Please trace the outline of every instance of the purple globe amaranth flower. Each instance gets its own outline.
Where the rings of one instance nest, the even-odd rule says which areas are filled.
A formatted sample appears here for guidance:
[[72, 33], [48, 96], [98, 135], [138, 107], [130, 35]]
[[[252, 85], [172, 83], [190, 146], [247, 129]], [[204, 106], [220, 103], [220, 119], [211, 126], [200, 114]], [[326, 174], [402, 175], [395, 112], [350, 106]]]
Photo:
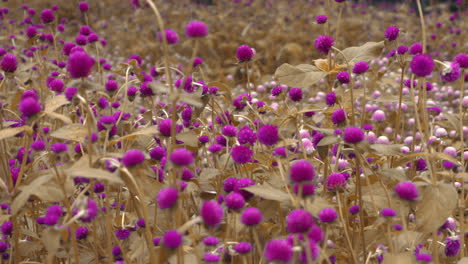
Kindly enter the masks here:
[[156, 160], [160, 160], [164, 157], [166, 156], [166, 149], [163, 147], [154, 147], [154, 148], [150, 150], [149, 154], [151, 158], [152, 159]]
[[75, 79], [82, 78], [86, 78], [90, 74], [95, 62], [95, 60], [85, 52], [79, 51], [70, 54], [67, 65], [67, 69], [70, 76], [70, 77]]
[[169, 137], [171, 134], [171, 130], [172, 120], [169, 118], [168, 118], [161, 121], [160, 122], [158, 126], [158, 129], [160, 133], [164, 136]]
[[87, 2], [83, 1], [81, 1], [78, 6], [79, 10], [84, 13], [85, 11], [86, 13], [89, 9], [89, 6]]
[[274, 239], [276, 240], [271, 240], [265, 244], [264, 255], [266, 259], [270, 262], [275, 262], [277, 261], [281, 263], [289, 263], [293, 258], [293, 249], [289, 242], [286, 240], [278, 239]]
[[203, 64], [203, 59], [199, 57], [195, 57], [193, 60], [192, 66], [195, 68], [196, 67]]
[[286, 219], [287, 227], [288, 232], [295, 233], [305, 233], [309, 231], [313, 225], [314, 223], [313, 217], [310, 213], [303, 209], [298, 209], [291, 211], [288, 215]]
[[328, 106], [333, 106], [336, 102], [336, 96], [335, 92], [331, 91], [333, 92], [328, 93], [325, 97], [325, 101]]
[[42, 23], [46, 24], [49, 23], [50, 23], [55, 20], [55, 16], [52, 10], [48, 9], [44, 9], [43, 11], [42, 9], [40, 16]]
[[300, 190], [302, 193], [302, 197], [306, 197], [312, 195], [316, 194], [315, 193], [316, 186], [314, 184], [300, 183], [295, 183], [293, 186], [293, 193], [297, 195], [299, 195]]
[[408, 50], [407, 46], [403, 45], [402, 45], [397, 48], [397, 52], [400, 56], [401, 55], [405, 54]]
[[241, 217], [241, 221], [244, 225], [249, 226], [255, 226], [262, 222], [263, 218], [262, 212], [258, 209], [254, 207], [250, 207], [252, 208], [246, 208], [242, 213]]
[[345, 121], [346, 121], [346, 113], [343, 109], [339, 108], [334, 111], [331, 116], [331, 120], [333, 124], [339, 124]]
[[441, 72], [441, 77], [444, 81], [449, 82], [453, 82], [459, 79], [461, 75], [461, 71], [460, 66], [457, 62], [454, 62], [450, 63], [446, 68], [445, 66]]
[[424, 253], [420, 253], [415, 255], [416, 259], [416, 261], [420, 262], [431, 263], [432, 263], [432, 256], [430, 254]]
[[420, 43], [415, 43], [411, 45], [409, 49], [411, 55], [416, 55], [422, 53], [423, 49], [422, 44]]
[[425, 77], [429, 75], [433, 72], [434, 68], [434, 62], [431, 56], [427, 54], [419, 54], [415, 56], [414, 56], [411, 62], [410, 63], [411, 72], [417, 76], [420, 77]]
[[232, 148], [231, 155], [234, 161], [239, 164], [244, 164], [252, 161], [253, 152], [248, 146], [240, 145]]
[[461, 68], [466, 68], [464, 69], [468, 68], [468, 54], [463, 54], [463, 53], [461, 54], [457, 54], [459, 55], [455, 56], [454, 61], [455, 62], [459, 64]]
[[351, 143], [351, 144], [360, 142], [360, 141], [364, 140], [365, 136], [365, 134], [363, 130], [357, 127], [346, 127], [344, 131], [344, 136], [343, 138], [346, 143]]
[[224, 212], [221, 206], [218, 202], [212, 201], [205, 201], [202, 206], [200, 210], [200, 215], [207, 226], [215, 228], [216, 227], [220, 225], [224, 217]]
[[293, 163], [290, 168], [289, 175], [291, 181], [296, 182], [304, 182], [311, 181], [314, 179], [315, 175], [315, 169], [314, 167], [309, 161], [305, 160], [298, 160]]
[[208, 28], [204, 22], [199, 21], [195, 20], [187, 24], [185, 31], [187, 36], [190, 37], [194, 38], [199, 37], [205, 37], [208, 33]]
[[328, 17], [325, 15], [320, 15], [316, 17], [316, 22], [319, 24], [323, 24], [327, 22]]
[[78, 227], [75, 232], [75, 235], [77, 240], [81, 240], [86, 238], [89, 232], [88, 228], [86, 227]]
[[411, 201], [416, 200], [414, 199], [418, 198], [419, 194], [418, 190], [415, 184], [409, 181], [405, 181], [407, 182], [402, 182], [397, 184], [394, 189], [394, 190], [400, 198]]
[[[302, 263], [308, 263], [307, 252], [306, 254], [305, 250], [310, 249], [312, 260], [316, 260], [319, 255], [320, 251], [320, 248], [316, 242], [312, 240], [310, 240], [308, 244], [309, 244], [308, 248], [307, 248], [300, 254], [299, 259], [301, 262]], [[333, 256], [329, 257], [332, 258]]]
[[391, 26], [387, 28], [385, 32], [385, 38], [390, 41], [393, 41], [397, 39], [399, 34], [399, 28], [395, 26]]
[[245, 254], [251, 251], [253, 248], [251, 244], [252, 243], [246, 242], [240, 242], [233, 246], [234, 251], [235, 251], [240, 254]]
[[121, 240], [125, 240], [126, 239], [131, 235], [131, 231], [129, 229], [123, 228], [125, 229], [119, 229], [115, 230], [115, 232], [114, 233], [117, 238], [117, 239]]
[[359, 205], [354, 205], [349, 208], [349, 212], [353, 215], [357, 214], [357, 212], [358, 214], [360, 209]]
[[172, 207], [176, 204], [178, 197], [178, 190], [175, 188], [167, 187], [169, 188], [164, 188], [160, 190], [157, 196], [157, 200], [158, 206], [162, 209], [167, 209]]
[[206, 252], [203, 257], [204, 262], [211, 263], [219, 263], [219, 262], [221, 259], [221, 255], [215, 253], [207, 252]]
[[12, 234], [13, 230], [13, 222], [9, 221], [4, 221], [6, 222], [2, 223], [1, 228], [0, 226], [1, 232], [2, 234], [6, 236], [8, 236]]
[[176, 230], [168, 230], [164, 235], [162, 241], [163, 239], [163, 242], [164, 246], [170, 249], [177, 249], [182, 243], [183, 238], [183, 234], [180, 233]]
[[[166, 38], [168, 44], [170, 45], [177, 44], [179, 40], [179, 37], [177, 33], [171, 29], [165, 29], [164, 32], [164, 34]], [[159, 41], [163, 41], [163, 37], [161, 32], [159, 32], [157, 37]]]
[[393, 217], [397, 216], [397, 215], [396, 211], [390, 208], [385, 208], [380, 211], [382, 212], [380, 212], [383, 217]]
[[68, 151], [68, 147], [67, 144], [63, 143], [56, 143], [51, 145], [51, 151], [57, 154], [60, 153]]
[[23, 99], [22, 99], [19, 104], [18, 107], [19, 111], [23, 114], [28, 117], [30, 117], [40, 112], [42, 109], [41, 105], [37, 99], [33, 97], [27, 97]]
[[334, 39], [330, 36], [326, 35], [319, 35], [315, 41], [315, 48], [319, 51], [325, 54], [328, 54], [332, 47], [334, 43]]
[[452, 257], [457, 255], [459, 253], [460, 249], [460, 238], [457, 234], [457, 236], [450, 236], [445, 239], [445, 242], [446, 246], [444, 251], [446, 256], [448, 257]]
[[329, 223], [335, 221], [337, 218], [337, 213], [335, 209], [331, 208], [325, 208], [321, 210], [318, 216], [319, 220], [324, 223]]
[[15, 72], [18, 66], [18, 62], [16, 56], [12, 54], [7, 54], [5, 55], [4, 55], [0, 63], [0, 67], [3, 71], [8, 72]]
[[349, 83], [350, 81], [350, 76], [348, 72], [339, 72], [336, 77], [339, 82], [345, 84]]
[[242, 144], [249, 144], [253, 145], [257, 139], [257, 136], [254, 131], [247, 126], [242, 127], [237, 134], [237, 138], [239, 143]]
[[143, 163], [145, 159], [145, 155], [139, 150], [133, 149], [134, 150], [130, 150], [125, 153], [122, 159], [122, 163], [123, 163], [125, 167], [129, 167], [137, 165]]
[[279, 141], [278, 127], [274, 125], [268, 124], [266, 124], [259, 128], [258, 132], [257, 133], [257, 137], [260, 143], [270, 146], [275, 144]]
[[237, 128], [235, 126], [231, 125], [227, 125], [225, 126], [221, 129], [221, 133], [225, 136], [230, 137], [235, 137], [237, 133]]
[[333, 173], [329, 175], [327, 179], [326, 186], [327, 190], [332, 191], [336, 191], [345, 188], [347, 183], [346, 179], [342, 173]]
[[298, 88], [291, 88], [288, 93], [290, 99], [295, 102], [301, 101], [303, 97], [303, 93], [302, 89]]
[[224, 201], [226, 205], [229, 209], [236, 210], [238, 210], [244, 207], [245, 205], [245, 200], [243, 196], [239, 193], [235, 192], [232, 192], [225, 196]]
[[80, 218], [81, 221], [86, 222], [91, 222], [97, 215], [99, 210], [97, 204], [94, 200], [90, 199], [87, 199], [87, 203], [85, 215], [81, 217]]
[[193, 163], [194, 162], [194, 158], [193, 153], [188, 150], [184, 148], [179, 148], [177, 149], [176, 149], [171, 153], [170, 158], [171, 162], [175, 164], [176, 165], [183, 166], [187, 166]]
[[363, 61], [358, 61], [360, 62], [356, 62], [353, 68], [352, 72], [356, 74], [362, 74], [366, 72], [369, 68], [369, 64], [367, 62]]
[[247, 45], [242, 45], [238, 47], [236, 54], [236, 56], [239, 62], [243, 62], [250, 61], [253, 57], [255, 53], [254, 52], [252, 48], [251, 48]]

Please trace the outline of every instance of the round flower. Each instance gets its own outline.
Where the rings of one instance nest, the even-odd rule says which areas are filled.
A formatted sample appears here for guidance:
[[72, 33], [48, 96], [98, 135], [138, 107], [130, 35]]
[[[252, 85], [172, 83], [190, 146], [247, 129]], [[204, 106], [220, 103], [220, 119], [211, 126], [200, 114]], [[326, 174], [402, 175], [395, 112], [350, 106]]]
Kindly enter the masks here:
[[133, 149], [134, 150], [130, 150], [125, 153], [122, 159], [122, 163], [123, 163], [125, 167], [129, 167], [140, 164], [144, 162], [145, 158], [144, 154], [139, 150]]
[[215, 246], [219, 244], [219, 239], [215, 237], [211, 236], [207, 236], [209, 237], [205, 237], [202, 242], [203, 242], [204, 245], [209, 246]]
[[237, 134], [237, 138], [239, 143], [242, 144], [246, 144], [251, 143], [249, 144], [253, 145], [257, 139], [257, 136], [254, 131], [247, 126], [242, 127]]
[[[177, 33], [171, 29], [165, 29], [164, 32], [168, 45], [177, 44], [179, 40], [179, 37]], [[163, 37], [161, 32], [159, 32], [157, 37], [159, 41], [163, 41]]]
[[381, 210], [381, 215], [384, 217], [393, 217], [397, 216], [397, 214], [393, 209], [389, 208], [385, 208]]
[[205, 37], [208, 33], [208, 28], [204, 22], [198, 21], [195, 20], [187, 24], [186, 29], [186, 35], [189, 37]]
[[385, 121], [386, 117], [385, 112], [381, 110], [376, 110], [372, 115], [371, 119], [376, 122], [381, 122]]
[[349, 212], [353, 215], [357, 214], [357, 212], [358, 214], [360, 209], [359, 205], [354, 205], [349, 208]]
[[205, 224], [211, 227], [217, 227], [222, 221], [224, 217], [224, 212], [222, 208], [217, 202], [213, 201], [205, 201], [202, 206], [200, 212], [200, 214]]
[[115, 230], [115, 236], [118, 237], [116, 238], [120, 240], [124, 240], [126, 239], [131, 235], [131, 231], [129, 229], [125, 229], [125, 228], [123, 229], [119, 229]]
[[1, 233], [6, 236], [8, 236], [12, 234], [13, 228], [13, 223], [10, 221], [6, 221], [1, 225], [0, 230], [1, 228]]
[[357, 143], [365, 139], [365, 134], [360, 128], [356, 127], [346, 127], [344, 131], [344, 136], [343, 138], [345, 142], [350, 143]]
[[339, 72], [336, 76], [338, 81], [341, 83], [346, 84], [350, 82], [350, 77], [348, 72]]
[[441, 77], [444, 81], [449, 82], [453, 82], [457, 80], [461, 76], [461, 72], [460, 65], [456, 62], [452, 62], [448, 67], [444, 67], [444, 68], [441, 73]]
[[84, 13], [85, 11], [86, 13], [89, 9], [89, 6], [87, 2], [83, 1], [81, 1], [78, 6], [79, 10]]
[[28, 117], [29, 117], [40, 112], [42, 108], [39, 102], [36, 98], [32, 97], [26, 97], [19, 102], [18, 108], [20, 112]]
[[422, 53], [423, 49], [422, 44], [418, 43], [414, 43], [414, 44], [410, 46], [409, 50], [411, 55], [416, 55]]
[[315, 190], [316, 186], [313, 184], [305, 184], [295, 183], [293, 186], [293, 193], [299, 196], [300, 188], [302, 188], [302, 197], [310, 196], [315, 194]]
[[164, 188], [160, 190], [157, 196], [157, 200], [158, 206], [162, 209], [166, 209], [170, 208], [176, 204], [178, 197], [178, 190], [175, 188], [167, 187], [169, 188]]
[[312, 181], [315, 176], [315, 169], [314, 167], [309, 161], [305, 160], [298, 160], [293, 163], [290, 168], [289, 175], [291, 181], [296, 182]]
[[457, 54], [459, 55], [455, 56], [454, 61], [455, 62], [459, 64], [460, 66], [460, 67], [464, 68], [468, 68], [468, 54]]
[[336, 96], [335, 92], [331, 91], [333, 92], [328, 93], [325, 97], [325, 101], [328, 106], [333, 106], [336, 102]]
[[249, 61], [253, 58], [254, 54], [254, 51], [247, 45], [242, 45], [238, 47], [236, 54], [236, 56], [240, 63], [241, 62]]
[[166, 232], [163, 237], [163, 243], [167, 248], [174, 249], [178, 248], [182, 243], [183, 235], [184, 234], [180, 234], [177, 230], [170, 230]]
[[367, 62], [363, 61], [360, 61], [356, 63], [355, 64], [352, 71], [356, 74], [361, 74], [366, 72], [369, 68], [369, 64]]
[[177, 165], [182, 166], [187, 166], [193, 163], [194, 161], [193, 153], [188, 150], [184, 148], [180, 148], [175, 150], [171, 153], [170, 158], [171, 162]]
[[319, 218], [321, 222], [325, 223], [329, 223], [335, 221], [337, 218], [337, 211], [332, 208], [324, 208], [326, 209], [322, 209], [319, 214], [318, 217]]
[[335, 191], [339, 189], [345, 188], [347, 182], [346, 179], [342, 173], [333, 173], [329, 175], [327, 179], [326, 188], [330, 191]]
[[302, 89], [298, 88], [291, 88], [288, 93], [291, 100], [295, 102], [302, 100], [303, 96], [303, 94]]
[[75, 235], [77, 240], [81, 240], [86, 238], [89, 232], [88, 228], [86, 227], [78, 227], [75, 232]]
[[254, 226], [259, 224], [263, 219], [263, 218], [262, 214], [260, 210], [254, 207], [250, 207], [252, 208], [246, 208], [242, 213], [241, 218], [241, 222], [245, 225], [250, 226]]
[[452, 257], [455, 256], [459, 253], [460, 249], [460, 237], [458, 236], [449, 236], [451, 237], [447, 237], [445, 241], [446, 246], [444, 251], [446, 256], [448, 257]]
[[168, 118], [161, 121], [160, 122], [158, 126], [158, 129], [160, 133], [164, 136], [169, 137], [171, 134], [171, 128], [172, 120], [169, 118]]
[[234, 251], [235, 251], [240, 254], [245, 254], [251, 251], [253, 247], [252, 246], [249, 242], [240, 242], [233, 246]]
[[257, 135], [259, 142], [265, 145], [269, 145], [270, 146], [276, 144], [279, 139], [278, 130], [277, 126], [269, 124], [268, 124], [261, 126], [258, 131]]
[[203, 260], [208, 263], [218, 263], [220, 261], [221, 257], [219, 254], [212, 253], [210, 252], [206, 252], [204, 255]]
[[238, 210], [244, 207], [245, 203], [245, 201], [244, 197], [240, 194], [236, 192], [232, 192], [227, 195], [226, 195], [224, 200], [227, 207], [233, 210]]
[[4, 55], [0, 63], [0, 67], [3, 71], [8, 72], [15, 72], [17, 68], [18, 64], [16, 56], [12, 54], [7, 54], [5, 55]]
[[55, 17], [53, 11], [49, 9], [45, 9], [41, 12], [40, 16], [42, 23], [46, 24], [51, 22], [54, 21]]
[[320, 15], [316, 17], [316, 22], [319, 24], [323, 24], [327, 22], [328, 17], [325, 15]]
[[419, 54], [415, 56], [414, 56], [411, 62], [410, 61], [410, 66], [412, 73], [419, 77], [425, 77], [431, 74], [434, 69], [434, 62], [431, 56], [427, 54]]
[[301, 209], [296, 209], [289, 213], [286, 220], [287, 224], [287, 228], [288, 232], [295, 233], [305, 233], [309, 231], [314, 223], [313, 218], [313, 217], [310, 213], [305, 210]]
[[68, 148], [67, 144], [63, 143], [55, 143], [51, 145], [51, 151], [55, 153], [59, 153], [68, 151]]
[[227, 137], [235, 137], [237, 133], [237, 128], [235, 126], [231, 125], [226, 125], [228, 126], [224, 126], [221, 131], [222, 134]]
[[408, 50], [407, 46], [403, 45], [402, 45], [398, 47], [397, 50], [398, 54], [402, 55], [406, 53]]
[[385, 38], [390, 41], [393, 41], [397, 39], [399, 32], [399, 28], [395, 26], [391, 26], [387, 28], [385, 32]]
[[289, 244], [287, 240], [277, 239], [270, 241], [266, 243], [264, 251], [264, 255], [266, 259], [270, 262], [278, 261], [280, 262], [287, 263], [291, 261], [293, 257], [293, 249], [291, 245]]
[[331, 37], [327, 35], [319, 35], [315, 41], [315, 46], [317, 50], [325, 54], [329, 54], [328, 53], [331, 49], [334, 43], [334, 39]]
[[84, 52], [82, 51], [77, 51], [72, 53], [71, 53], [68, 59], [67, 68], [68, 71], [70, 75], [70, 77], [75, 79], [88, 77], [88, 76], [91, 72], [93, 65], [94, 67], [95, 60], [90, 56]]
[[157, 160], [161, 160], [162, 158], [166, 156], [166, 149], [162, 147], [154, 147], [154, 148], [150, 150], [149, 154], [150, 154], [151, 159]]
[[394, 189], [394, 190], [400, 198], [411, 201], [416, 199], [419, 195], [418, 190], [415, 184], [409, 181], [405, 181], [407, 182], [402, 182], [396, 185]]
[[337, 109], [332, 113], [331, 118], [332, 122], [335, 124], [339, 124], [345, 121], [346, 121], [346, 114], [344, 110], [340, 108], [341, 109]]

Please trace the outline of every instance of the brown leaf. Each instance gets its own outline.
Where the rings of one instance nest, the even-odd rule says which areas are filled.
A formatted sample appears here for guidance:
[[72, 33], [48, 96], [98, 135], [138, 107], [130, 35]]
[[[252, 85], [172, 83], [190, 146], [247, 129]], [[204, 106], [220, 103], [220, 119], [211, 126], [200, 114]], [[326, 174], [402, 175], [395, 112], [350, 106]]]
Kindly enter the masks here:
[[83, 142], [85, 141], [85, 137], [88, 135], [88, 131], [86, 127], [81, 124], [75, 123], [60, 128], [52, 133], [51, 132], [51, 136], [56, 138], [75, 141], [79, 142]]
[[297, 87], [301, 88], [309, 86], [319, 81], [329, 74], [322, 71], [313, 65], [303, 64], [297, 66], [293, 66], [289, 64], [285, 63], [278, 68], [275, 73], [275, 78], [282, 84], [289, 85], [287, 86]]
[[468, 257], [465, 257], [461, 259], [460, 258], [459, 262], [456, 263], [458, 264], [468, 264]]
[[42, 235], [42, 241], [48, 253], [48, 259], [50, 259], [55, 256], [56, 253], [60, 246], [60, 239], [61, 235], [60, 231], [50, 228], [51, 229], [46, 229]]
[[371, 147], [370, 148], [376, 152], [381, 155], [392, 156], [402, 155], [401, 148], [402, 145], [395, 145], [377, 144], [373, 144], [369, 146]]
[[14, 136], [19, 133], [23, 132], [25, 130], [25, 126], [21, 126], [23, 127], [7, 128], [0, 130], [0, 140], [6, 139]]
[[53, 112], [60, 107], [69, 103], [69, 102], [64, 95], [60, 95], [56, 96], [49, 98], [45, 105], [45, 112]]
[[334, 144], [339, 142], [340, 141], [338, 137], [334, 136], [327, 136], [322, 139], [321, 139], [317, 145], [318, 146], [325, 146]]
[[313, 201], [309, 203], [307, 203], [306, 207], [307, 211], [309, 211], [313, 215], [317, 217], [320, 212], [321, 211], [326, 208], [333, 208], [333, 205], [323, 198], [318, 196], [317, 196], [315, 197], [314, 197]]
[[65, 123], [65, 124], [69, 124], [73, 123], [71, 119], [67, 116], [57, 113], [53, 112], [49, 112], [45, 111], [44, 113], [49, 117], [54, 119], [58, 119]]
[[409, 264], [416, 263], [414, 254], [410, 252], [406, 252], [404, 253], [388, 253], [384, 255], [384, 257], [383, 264], [389, 264], [402, 263]]
[[15, 197], [11, 206], [12, 211], [12, 215], [14, 215], [19, 212], [19, 210], [23, 208], [24, 205], [32, 194], [34, 194], [37, 189], [44, 184], [51, 180], [52, 175], [43, 175], [33, 180], [30, 184], [26, 185], [22, 185], [20, 188], [21, 192]]
[[379, 41], [381, 42], [368, 42], [361, 46], [351, 47], [342, 50], [342, 52], [346, 57], [348, 61], [351, 65], [359, 61], [369, 61], [377, 57], [381, 54], [384, 47], [384, 41]]
[[395, 180], [399, 182], [406, 181], [408, 180], [404, 170], [395, 168], [385, 168], [379, 171], [378, 172], [378, 173], [388, 179]]
[[458, 197], [457, 192], [454, 186], [450, 184], [439, 183], [435, 186], [429, 185], [426, 189], [421, 199], [416, 208], [416, 222], [418, 230], [425, 233], [434, 232], [440, 227], [453, 212], [456, 207]]
[[111, 183], [123, 184], [123, 182], [117, 174], [113, 173], [111, 173], [105, 170], [87, 167], [77, 167], [75, 166], [66, 171], [71, 177], [82, 177], [92, 179], [105, 180], [110, 182]]
[[189, 130], [189, 131], [182, 133], [176, 135], [176, 139], [184, 142], [184, 144], [189, 146], [196, 147], [198, 146], [198, 136], [193, 130]]
[[264, 199], [270, 200], [281, 201], [287, 201], [290, 199], [289, 195], [285, 192], [281, 190], [275, 188], [268, 184], [264, 184], [260, 185], [255, 185], [243, 188], [245, 190], [251, 193], [259, 196]]
[[132, 139], [137, 136], [141, 135], [145, 135], [152, 136], [157, 133], [158, 133], [158, 130], [156, 126], [150, 126], [136, 131], [132, 133], [121, 137], [117, 139], [113, 140], [108, 144], [111, 145], [112, 145], [116, 143], [125, 139]]

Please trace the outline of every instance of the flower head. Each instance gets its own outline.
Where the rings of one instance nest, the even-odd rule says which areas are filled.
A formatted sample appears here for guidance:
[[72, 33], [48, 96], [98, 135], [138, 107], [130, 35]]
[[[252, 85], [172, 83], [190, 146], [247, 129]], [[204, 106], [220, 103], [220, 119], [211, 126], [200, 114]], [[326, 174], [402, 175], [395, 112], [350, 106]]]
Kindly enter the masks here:
[[270, 262], [274, 262], [277, 261], [285, 263], [287, 263], [291, 261], [293, 257], [293, 249], [292, 247], [287, 240], [278, 239], [272, 240], [271, 240], [265, 244], [264, 255], [266, 259]]
[[241, 145], [233, 147], [231, 154], [231, 155], [234, 161], [239, 164], [244, 164], [248, 162], [252, 161], [253, 152], [248, 146]]
[[160, 190], [157, 196], [157, 200], [158, 206], [162, 209], [167, 209], [172, 207], [176, 204], [178, 197], [178, 190], [175, 188], [167, 187], [169, 188], [164, 188]]
[[408, 182], [402, 182], [396, 185], [394, 189], [394, 190], [400, 198], [411, 201], [416, 199], [417, 197], [418, 199], [419, 194], [418, 190], [415, 184], [411, 182], [407, 181]]
[[200, 214], [205, 224], [211, 227], [217, 227], [222, 221], [224, 217], [224, 212], [222, 208], [217, 202], [213, 201], [205, 201], [202, 206], [200, 212]]
[[139, 150], [133, 149], [134, 150], [130, 150], [125, 153], [122, 159], [122, 163], [123, 163], [125, 167], [129, 167], [143, 163], [145, 159], [145, 155]]
[[341, 189], [345, 187], [347, 182], [346, 179], [342, 173], [333, 173], [329, 175], [327, 179], [326, 188], [330, 191], [335, 191]]
[[434, 69], [434, 62], [431, 56], [427, 54], [419, 54], [415, 56], [414, 56], [411, 62], [410, 61], [410, 66], [412, 73], [419, 77], [425, 77], [431, 74]]
[[170, 249], [175, 249], [179, 247], [182, 244], [183, 234], [180, 233], [176, 230], [168, 230], [164, 235], [162, 240], [163, 240], [164, 247], [165, 246]]
[[387, 28], [385, 32], [385, 38], [390, 41], [392, 41], [396, 40], [399, 34], [399, 28], [395, 26], [391, 26]]
[[350, 77], [348, 72], [339, 72], [336, 77], [337, 77], [337, 80], [341, 83], [346, 84], [350, 82]]
[[189, 37], [195, 38], [196, 37], [205, 37], [208, 33], [208, 28], [204, 22], [198, 21], [195, 20], [187, 24], [186, 29], [186, 35]]
[[179, 148], [177, 149], [176, 149], [171, 153], [170, 158], [171, 162], [177, 165], [182, 166], [187, 166], [193, 163], [194, 160], [193, 153], [188, 150], [184, 148]]
[[309, 231], [314, 223], [313, 218], [311, 214], [305, 210], [301, 209], [296, 209], [289, 213], [286, 219], [288, 232], [295, 233], [305, 233]]
[[40, 15], [40, 16], [42, 23], [46, 24], [49, 23], [50, 23], [55, 20], [55, 16], [52, 10], [48, 9], [43, 9]]
[[278, 127], [274, 125], [268, 124], [266, 124], [259, 128], [258, 133], [257, 131], [257, 136], [260, 143], [270, 146], [276, 144], [279, 139], [278, 131]]
[[254, 207], [249, 207], [251, 208], [246, 208], [242, 213], [241, 218], [241, 222], [245, 225], [250, 226], [254, 226], [259, 224], [263, 219], [262, 212], [258, 209]]
[[[168, 44], [170, 45], [177, 44], [179, 40], [179, 37], [177, 33], [171, 29], [165, 29], [164, 32], [164, 34], [166, 38]], [[159, 41], [163, 41], [163, 37], [161, 32], [159, 32], [157, 37]]]
[[337, 218], [337, 213], [335, 209], [331, 208], [326, 208], [321, 210], [318, 216], [319, 220], [324, 223], [327, 223], [335, 221]]
[[441, 73], [441, 77], [444, 81], [449, 82], [453, 82], [457, 80], [461, 76], [461, 72], [460, 65], [456, 62], [452, 62], [452, 63], [443, 69]]
[[85, 1], [81, 1], [78, 6], [79, 10], [84, 13], [85, 11], [86, 13], [89, 9], [89, 6], [87, 2]]
[[67, 69], [70, 75], [70, 77], [75, 79], [88, 77], [88, 76], [91, 72], [93, 65], [94, 67], [95, 60], [85, 52], [81, 51], [76, 51], [78, 52], [72, 52], [69, 57], [67, 65]]
[[314, 167], [309, 161], [305, 160], [298, 160], [293, 163], [290, 168], [289, 175], [291, 181], [296, 182], [312, 181], [314, 179], [315, 175], [315, 169]]
[[16, 56], [12, 54], [8, 54], [4, 55], [0, 63], [0, 67], [3, 71], [8, 72], [15, 72], [17, 68], [18, 64], [18, 62]]
[[251, 48], [247, 45], [242, 45], [238, 47], [236, 54], [236, 56], [239, 61], [239, 62], [243, 62], [251, 60], [255, 54], [252, 48]]
[[327, 35], [319, 35], [315, 41], [315, 46], [317, 50], [325, 54], [328, 54], [332, 47], [334, 43], [334, 39], [331, 37]]
[[355, 64], [352, 71], [356, 74], [361, 74], [366, 72], [369, 68], [369, 64], [367, 62], [363, 61], [360, 61], [356, 63]]

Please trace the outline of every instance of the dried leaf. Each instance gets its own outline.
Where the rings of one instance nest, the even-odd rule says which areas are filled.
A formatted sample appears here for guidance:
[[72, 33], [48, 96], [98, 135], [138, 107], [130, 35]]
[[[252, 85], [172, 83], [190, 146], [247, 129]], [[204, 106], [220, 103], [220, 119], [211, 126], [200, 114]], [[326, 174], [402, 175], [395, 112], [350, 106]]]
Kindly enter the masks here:
[[79, 142], [83, 142], [85, 141], [85, 137], [88, 135], [88, 131], [86, 127], [81, 124], [75, 123], [60, 128], [52, 133], [51, 132], [51, 136], [56, 138], [75, 141]]
[[268, 184], [264, 184], [260, 185], [255, 185], [243, 188], [245, 190], [251, 193], [259, 196], [264, 199], [279, 201], [288, 201], [290, 197], [287, 193], [281, 190], [275, 188]]
[[416, 263], [414, 254], [410, 252], [406, 252], [404, 253], [388, 253], [384, 255], [384, 257], [383, 264], [389, 264], [402, 263], [409, 264]]
[[112, 145], [118, 142], [126, 139], [128, 140], [132, 139], [137, 136], [142, 135], [152, 136], [157, 133], [158, 133], [158, 130], [156, 126], [150, 126], [136, 131], [132, 133], [121, 137], [117, 139], [113, 140], [108, 144], [111, 145]]
[[189, 146], [196, 147], [198, 146], [198, 135], [192, 130], [188, 131], [183, 133], [177, 134], [176, 139], [184, 142], [184, 144]]
[[373, 144], [369, 146], [371, 147], [370, 148], [378, 153], [378, 154], [388, 156], [393, 156], [402, 155], [401, 149], [402, 145], [395, 145], [377, 144]]
[[55, 256], [59, 247], [60, 247], [60, 239], [61, 235], [60, 231], [50, 228], [51, 229], [46, 229], [42, 235], [42, 241], [48, 253], [48, 258], [50, 259]]
[[458, 264], [468, 264], [468, 257], [465, 257], [461, 259], [460, 258], [459, 262], [456, 263]]
[[377, 57], [381, 54], [384, 47], [384, 41], [379, 41], [381, 42], [368, 42], [361, 46], [351, 47], [342, 50], [342, 52], [346, 57], [348, 61], [351, 65], [359, 61], [369, 61]]
[[45, 112], [53, 112], [60, 107], [69, 103], [69, 102], [64, 95], [59, 95], [48, 99], [48, 100], [45, 105]]
[[425, 233], [428, 232], [435, 232], [446, 220], [452, 213], [452, 211], [456, 208], [458, 196], [455, 187], [450, 184], [439, 183], [435, 186], [429, 185], [426, 189], [421, 199], [416, 208], [416, 222], [418, 230]]
[[398, 182], [407, 181], [408, 179], [403, 169], [393, 168], [385, 168], [381, 170], [377, 173], [379, 174], [385, 177], [385, 178], [398, 181]]
[[321, 139], [317, 145], [318, 146], [325, 146], [334, 144], [339, 142], [341, 140], [338, 137], [334, 136], [327, 136], [322, 139]]
[[73, 123], [71, 119], [67, 116], [57, 113], [53, 112], [49, 112], [45, 111], [44, 113], [51, 118], [55, 119], [59, 119], [60, 120], [66, 124], [70, 124]]
[[111, 183], [123, 184], [123, 182], [117, 174], [113, 173], [100, 169], [93, 168], [87, 167], [77, 167], [75, 166], [66, 171], [71, 177], [82, 177], [91, 179], [106, 180], [110, 182]]
[[275, 78], [281, 83], [290, 86], [297, 87], [301, 88], [309, 86], [319, 81], [329, 74], [322, 71], [316, 67], [312, 65], [302, 64], [297, 66], [293, 66], [289, 64], [285, 63], [278, 68], [275, 73]]
[[26, 127], [24, 126], [20, 127], [10, 128], [7, 128], [0, 130], [0, 140], [6, 139], [14, 136], [19, 133], [23, 132], [24, 131]]
[[13, 215], [17, 214], [27, 201], [31, 195], [35, 193], [39, 187], [51, 180], [51, 175], [43, 175], [33, 180], [30, 184], [26, 185], [22, 185], [20, 188], [21, 192], [15, 197], [11, 206], [12, 214]]

